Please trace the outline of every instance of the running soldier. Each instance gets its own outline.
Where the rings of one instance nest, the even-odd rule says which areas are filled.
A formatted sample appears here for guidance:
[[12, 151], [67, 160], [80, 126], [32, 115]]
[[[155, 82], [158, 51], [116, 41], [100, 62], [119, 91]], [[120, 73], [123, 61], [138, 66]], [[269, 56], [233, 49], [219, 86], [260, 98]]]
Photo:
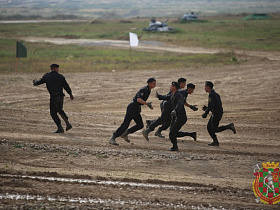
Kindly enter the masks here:
[[67, 131], [72, 128], [72, 126], [69, 122], [67, 116], [63, 110], [63, 104], [64, 98], [63, 87], [70, 96], [70, 99], [73, 100], [74, 98], [71, 89], [64, 76], [58, 73], [59, 69], [59, 65], [57, 64], [50, 64], [51, 72], [47, 73], [39, 80], [33, 80], [33, 85], [36, 86], [46, 83], [46, 85], [50, 95], [50, 114], [57, 126], [57, 130], [53, 133], [61, 133], [65, 132], [61, 124], [61, 121], [58, 116], [57, 114], [58, 112], [64, 121], [65, 121], [66, 125], [66, 131]]
[[[188, 96], [188, 95], [193, 93], [195, 88], [195, 85], [191, 83], [190, 83], [188, 84], [187, 85], [187, 89], [180, 90], [178, 91], [182, 94], [184, 102], [184, 105], [188, 107], [194, 111], [196, 111], [199, 109], [195, 106], [197, 105], [192, 105], [188, 104], [186, 100]], [[195, 142], [197, 139], [197, 133], [195, 132], [186, 132], [178, 131], [178, 133], [177, 137], [191, 136], [194, 140]]]
[[206, 118], [210, 111], [212, 112], [211, 116], [207, 125], [207, 129], [209, 134], [213, 140], [213, 142], [208, 144], [210, 146], [219, 146], [219, 142], [217, 138], [216, 133], [229, 129], [232, 130], [236, 135], [236, 130], [233, 123], [231, 123], [225, 126], [220, 126], [219, 128], [219, 123], [222, 118], [223, 114], [223, 111], [222, 102], [220, 98], [219, 94], [217, 94], [213, 88], [214, 84], [210, 81], [206, 81], [205, 84], [205, 91], [210, 94], [209, 95], [208, 102], [208, 107], [204, 105], [202, 108], [205, 113], [201, 117]]
[[170, 90], [171, 94], [163, 96], [158, 94], [157, 93], [157, 97], [161, 100], [170, 100], [172, 107], [171, 118], [171, 123], [170, 128], [169, 137], [173, 145], [173, 147], [168, 151], [178, 151], [177, 139], [178, 133], [182, 126], [186, 123], [187, 119], [185, 110], [184, 105], [184, 100], [182, 94], [178, 91], [180, 88], [179, 84], [176, 82], [172, 82], [170, 88]]
[[[160, 104], [161, 112], [161, 116], [156, 120], [146, 120], [147, 125], [147, 129], [142, 132], [143, 136], [148, 139], [148, 136], [150, 132], [154, 131], [154, 130], [157, 126], [162, 125], [162, 126], [158, 128], [159, 129], [155, 132], [155, 136], [157, 136], [161, 138], [166, 138], [160, 133], [164, 130], [168, 129], [169, 125], [170, 127], [171, 120], [171, 116], [170, 114], [172, 110], [171, 100], [163, 100]], [[186, 85], [186, 79], [184, 78], [179, 78], [178, 81], [180, 88], [180, 89], [184, 89]], [[170, 92], [166, 95], [171, 95], [171, 92]], [[157, 98], [157, 93], [156, 96]]]
[[[151, 123], [148, 128], [142, 131], [142, 133], [145, 139], [148, 140], [149, 140], [149, 136], [148, 138], [149, 133], [153, 131], [155, 127], [162, 123], [166, 126], [168, 122], [168, 126], [166, 129], [169, 127], [171, 119], [171, 115], [170, 114], [172, 110], [171, 100], [166, 100], [165, 103], [170, 104], [171, 108], [170, 106], [169, 118], [165, 117], [160, 117], [156, 120]], [[190, 83], [187, 85], [187, 89], [181, 89], [185, 87], [185, 83], [182, 82], [179, 90], [178, 91], [182, 94], [183, 98], [184, 105], [188, 107], [194, 111], [196, 111], [199, 109], [195, 106], [197, 105], [189, 105], [186, 101], [188, 94], [192, 94], [194, 92], [195, 86], [194, 84]], [[180, 132], [179, 130], [177, 138], [178, 137], [191, 136], [195, 141], [197, 140], [197, 136], [196, 132]], [[163, 120], [169, 119], [170, 117], [170, 121], [167, 122]], [[156, 93], [156, 97], [158, 98], [159, 93]], [[167, 94], [169, 95], [172, 93], [170, 92]], [[178, 81], [180, 81], [181, 77]], [[159, 135], [154, 134], [157, 136]], [[158, 132], [157, 130], [156, 134]]]
[[[143, 105], [147, 105], [150, 109], [154, 109], [150, 102], [146, 102], [153, 88], [156, 87], [156, 79], [154, 78], [149, 78], [147, 81], [148, 85], [142, 88], [138, 91], [133, 99], [133, 100], [127, 107], [127, 109], [125, 117], [123, 122], [119, 128], [115, 131], [109, 140], [109, 143], [114, 145], [118, 145], [118, 144], [115, 139], [120, 136], [126, 141], [129, 142], [128, 135], [137, 131], [143, 128], [144, 127], [142, 119], [140, 112], [141, 112], [141, 106]], [[136, 124], [132, 127], [128, 129], [129, 125], [132, 120], [134, 120]]]

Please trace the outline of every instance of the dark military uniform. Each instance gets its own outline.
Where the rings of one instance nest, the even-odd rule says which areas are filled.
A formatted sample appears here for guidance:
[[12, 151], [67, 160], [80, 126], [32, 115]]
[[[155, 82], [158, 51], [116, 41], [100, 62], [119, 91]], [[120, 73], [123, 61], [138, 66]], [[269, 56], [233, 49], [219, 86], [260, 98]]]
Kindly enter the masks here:
[[166, 100], [170, 100], [172, 107], [173, 111], [174, 109], [176, 113], [176, 117], [172, 117], [170, 128], [170, 130], [169, 137], [173, 145], [174, 146], [170, 149], [173, 150], [178, 150], [177, 139], [178, 133], [182, 126], [186, 123], [187, 119], [185, 110], [184, 105], [184, 99], [182, 95], [179, 91], [176, 91], [173, 95], [160, 96], [159, 99]]
[[60, 114], [63, 119], [63, 120], [68, 121], [68, 117], [67, 116], [63, 110], [63, 102], [64, 98], [63, 87], [71, 97], [72, 93], [71, 89], [69, 86], [64, 76], [55, 71], [50, 71], [52, 72], [47, 73], [38, 81], [34, 81], [34, 86], [40, 85], [44, 83], [46, 83], [46, 85], [50, 95], [50, 114], [52, 118], [56, 124], [58, 128], [63, 130], [61, 124], [61, 122], [57, 114], [58, 113]]
[[212, 114], [207, 125], [208, 134], [209, 133], [213, 140], [213, 142], [218, 143], [218, 141], [217, 137], [215, 133], [216, 133], [229, 129], [229, 127], [227, 126], [220, 126], [219, 128], [219, 123], [222, 118], [223, 114], [223, 109], [221, 100], [219, 94], [216, 93], [214, 89], [212, 89], [209, 94], [208, 102], [208, 106], [205, 112], [206, 116], [211, 110]]
[[[178, 131], [177, 136], [178, 137], [191, 136], [193, 137], [195, 133], [196, 132], [186, 132]], [[186, 98], [187, 100], [188, 94], [187, 89], [182, 89], [178, 90], [183, 97], [183, 104], [187, 103], [186, 102]], [[186, 116], [186, 123], [187, 121], [187, 114]], [[185, 108], [184, 109], [185, 111]]]
[[[128, 133], [133, 133], [143, 128], [143, 122], [142, 118], [140, 114], [141, 110], [141, 104], [137, 102], [137, 98], [140, 98], [145, 101], [147, 100], [151, 92], [148, 85], [139, 90], [136, 94], [132, 101], [127, 107], [127, 109], [125, 117], [123, 122], [119, 128], [114, 132], [114, 136], [117, 137], [121, 136], [127, 129]], [[136, 125], [128, 129], [129, 125], [132, 120], [134, 120], [136, 124]]]
[[[172, 110], [172, 106], [170, 100], [163, 100], [160, 104], [161, 111], [161, 115], [158, 119], [153, 121], [149, 126], [149, 128], [151, 131], [155, 131], [154, 130], [157, 126], [162, 125], [158, 130], [157, 132], [161, 132], [162, 130], [166, 130], [170, 125], [171, 121], [171, 117], [170, 114]], [[166, 95], [171, 95], [171, 92], [170, 92]]]

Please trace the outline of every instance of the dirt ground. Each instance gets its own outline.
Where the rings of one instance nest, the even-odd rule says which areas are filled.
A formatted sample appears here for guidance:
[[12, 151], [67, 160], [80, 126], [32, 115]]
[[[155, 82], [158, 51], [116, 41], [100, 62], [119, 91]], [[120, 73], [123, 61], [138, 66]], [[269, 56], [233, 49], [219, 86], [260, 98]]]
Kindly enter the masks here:
[[[247, 62], [231, 66], [196, 68], [191, 69], [147, 70], [132, 72], [88, 73], [70, 74], [61, 68], [60, 72], [65, 76], [72, 89], [75, 98], [72, 102], [67, 94], [65, 98], [64, 108], [73, 126], [71, 130], [62, 134], [51, 133], [56, 127], [49, 114], [49, 95], [44, 85], [34, 87], [31, 82], [35, 78], [40, 78], [42, 74], [13, 74], [1, 75], [0, 84], [1, 91], [0, 100], [0, 208], [9, 209], [126, 209], [243, 209], [279, 209], [279, 204], [271, 206], [256, 202], [252, 187], [254, 178], [253, 166], [265, 162], [280, 162], [279, 119], [280, 119], [279, 70], [280, 60], [270, 60], [263, 58], [255, 58]], [[121, 138], [117, 138], [118, 146], [108, 145], [108, 139], [123, 121], [126, 109], [137, 91], [146, 84], [146, 79], [153, 76], [157, 78], [157, 86], [152, 92], [148, 100], [154, 103], [154, 111], [143, 106], [142, 111], [143, 121], [157, 118], [160, 114], [159, 101], [155, 97], [156, 89], [161, 95], [168, 92], [170, 82], [186, 76], [188, 82], [196, 84], [195, 92], [188, 97], [188, 102], [201, 107], [207, 103], [208, 95], [204, 90], [204, 81], [211, 80], [215, 85], [214, 89], [221, 95], [225, 112], [221, 124], [235, 123], [237, 134], [227, 131], [217, 134], [220, 141], [220, 147], [211, 147], [207, 145], [211, 140], [206, 129], [208, 118], [203, 120], [201, 110], [194, 112], [187, 108], [188, 122], [181, 130], [188, 131], [195, 131], [199, 134], [197, 143], [187, 136], [179, 139], [179, 152], [171, 152], [167, 151], [171, 146], [167, 131], [162, 132], [167, 138], [161, 139], [151, 134], [149, 142], [145, 141], [140, 130], [130, 136], [131, 143], [127, 143]]]

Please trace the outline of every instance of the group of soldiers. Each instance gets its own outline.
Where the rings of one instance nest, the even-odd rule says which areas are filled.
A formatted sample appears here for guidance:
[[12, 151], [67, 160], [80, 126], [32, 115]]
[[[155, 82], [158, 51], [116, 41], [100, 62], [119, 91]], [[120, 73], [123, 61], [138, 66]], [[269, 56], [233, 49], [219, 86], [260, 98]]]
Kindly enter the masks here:
[[[194, 105], [187, 104], [187, 99], [188, 95], [193, 93], [195, 89], [195, 85], [191, 83], [186, 84], [186, 78], [179, 78], [178, 81], [173, 81], [170, 86], [170, 92], [166, 95], [161, 95], [156, 91], [156, 97], [163, 102], [160, 103], [161, 115], [157, 120], [147, 120], [147, 127], [142, 132], [145, 139], [149, 142], [149, 135], [156, 127], [160, 126], [154, 134], [160, 138], [164, 138], [161, 132], [169, 128], [170, 126], [169, 138], [173, 146], [168, 151], [178, 151], [177, 137], [191, 136], [196, 142], [197, 138], [197, 132], [184, 132], [180, 130], [187, 121], [185, 106], [195, 111], [199, 109]], [[63, 100], [64, 98], [63, 89], [69, 94], [72, 101], [74, 98], [71, 89], [64, 76], [58, 73], [59, 69], [59, 64], [50, 64], [51, 71], [43, 76], [40, 80], [33, 80], [33, 85], [36, 86], [45, 83], [50, 94], [50, 114], [57, 126], [55, 133], [63, 133], [64, 131], [57, 113], [59, 113], [66, 124], [66, 131], [72, 128], [67, 116], [63, 110]], [[153, 109], [151, 102], [147, 102], [152, 89], [156, 87], [156, 79], [154, 77], [147, 79], [147, 85], [142, 88], [137, 92], [132, 101], [127, 107], [126, 114], [123, 122], [110, 138], [109, 143], [117, 146], [116, 137], [122, 137], [126, 142], [130, 142], [128, 135], [133, 133], [143, 128], [144, 126], [141, 114], [141, 106], [146, 105], [151, 109]], [[231, 123], [225, 126], [219, 126], [219, 123], [223, 115], [222, 103], [219, 94], [217, 94], [213, 88], [214, 84], [210, 81], [206, 81], [204, 86], [207, 93], [209, 93], [208, 106], [203, 106], [202, 108], [204, 112], [202, 116], [205, 119], [210, 112], [212, 113], [207, 125], [207, 129], [209, 134], [213, 140], [213, 142], [208, 144], [210, 146], [219, 146], [219, 142], [217, 138], [216, 133], [229, 129], [236, 133], [236, 130], [233, 123]], [[133, 119], [136, 124], [129, 128], [130, 123]], [[186, 85], [188, 87], [184, 89]]]

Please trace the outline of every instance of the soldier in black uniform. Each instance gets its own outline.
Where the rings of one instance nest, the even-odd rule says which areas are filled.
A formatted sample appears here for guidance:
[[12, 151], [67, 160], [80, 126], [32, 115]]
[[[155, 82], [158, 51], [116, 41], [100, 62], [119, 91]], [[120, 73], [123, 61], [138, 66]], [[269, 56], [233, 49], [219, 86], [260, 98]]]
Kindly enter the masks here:
[[184, 100], [182, 94], [178, 91], [180, 88], [179, 84], [176, 82], [172, 82], [170, 88], [171, 93], [172, 94], [163, 96], [158, 94], [157, 97], [161, 100], [170, 100], [171, 102], [173, 111], [171, 113], [172, 120], [171, 121], [169, 137], [173, 145], [173, 147], [168, 151], [178, 151], [177, 139], [178, 133], [182, 126], [186, 123], [187, 119], [185, 110], [184, 105]]
[[72, 94], [71, 88], [69, 86], [64, 76], [58, 73], [59, 69], [59, 65], [57, 64], [51, 64], [50, 67], [51, 68], [51, 72], [47, 73], [39, 80], [33, 80], [33, 85], [36, 86], [46, 83], [46, 85], [50, 95], [50, 114], [52, 118], [56, 124], [58, 128], [54, 133], [63, 133], [64, 131], [63, 126], [62, 128], [61, 122], [57, 114], [58, 112], [64, 121], [65, 121], [66, 125], [66, 131], [67, 131], [72, 128], [72, 126], [69, 122], [67, 116], [63, 110], [63, 102], [64, 98], [63, 87], [70, 96], [71, 100], [75, 99], [74, 98]]
[[[195, 85], [191, 83], [190, 83], [188, 84], [187, 85], [187, 89], [181, 89], [178, 91], [182, 94], [184, 102], [184, 105], [188, 107], [194, 111], [196, 111], [199, 109], [195, 106], [197, 105], [192, 105], [188, 104], [186, 100], [188, 96], [188, 95], [193, 93], [195, 88]], [[197, 139], [197, 133], [195, 132], [188, 132], [178, 131], [178, 133], [177, 137], [191, 136], [196, 142]]]
[[[157, 126], [162, 125], [162, 126], [158, 128], [159, 129], [155, 132], [155, 136], [157, 136], [161, 138], [166, 138], [160, 133], [164, 130], [168, 129], [169, 125], [170, 127], [171, 120], [171, 116], [170, 114], [172, 110], [171, 100], [163, 100], [160, 104], [161, 112], [161, 116], [156, 120], [148, 120], [146, 121], [147, 125], [147, 129], [143, 130], [142, 134], [146, 140], [149, 140], [148, 136], [150, 132], [154, 131], [154, 130]], [[185, 88], [186, 84], [186, 79], [184, 78], [179, 78], [178, 81], [180, 88], [181, 89]], [[172, 93], [170, 92], [167, 95]]]
[[[150, 109], [154, 109], [150, 102], [146, 102], [153, 88], [156, 87], [156, 79], [154, 78], [149, 78], [147, 81], [148, 85], [142, 88], [138, 91], [133, 99], [133, 100], [127, 107], [127, 109], [125, 117], [123, 122], [119, 128], [115, 131], [109, 140], [109, 143], [114, 145], [118, 145], [118, 143], [114, 140], [118, 137], [121, 136], [125, 141], [130, 142], [129, 138], [128, 140], [128, 135], [137, 131], [138, 130], [142, 129], [144, 125], [143, 124], [142, 118], [140, 113], [141, 111], [141, 106], [143, 105], [147, 105]], [[136, 125], [128, 129], [129, 125], [132, 120], [136, 121]]]
[[217, 137], [215, 133], [221, 132], [228, 129], [232, 130], [236, 135], [236, 130], [233, 123], [231, 123], [225, 126], [220, 126], [219, 128], [219, 123], [222, 118], [223, 113], [223, 109], [221, 100], [219, 94], [217, 94], [213, 88], [214, 84], [210, 81], [206, 81], [205, 84], [205, 91], [210, 94], [209, 95], [208, 102], [208, 107], [204, 105], [202, 108], [205, 112], [202, 116], [205, 119], [211, 110], [212, 113], [208, 123], [207, 128], [209, 134], [213, 140], [213, 142], [208, 144], [210, 146], [219, 146], [219, 143]]

